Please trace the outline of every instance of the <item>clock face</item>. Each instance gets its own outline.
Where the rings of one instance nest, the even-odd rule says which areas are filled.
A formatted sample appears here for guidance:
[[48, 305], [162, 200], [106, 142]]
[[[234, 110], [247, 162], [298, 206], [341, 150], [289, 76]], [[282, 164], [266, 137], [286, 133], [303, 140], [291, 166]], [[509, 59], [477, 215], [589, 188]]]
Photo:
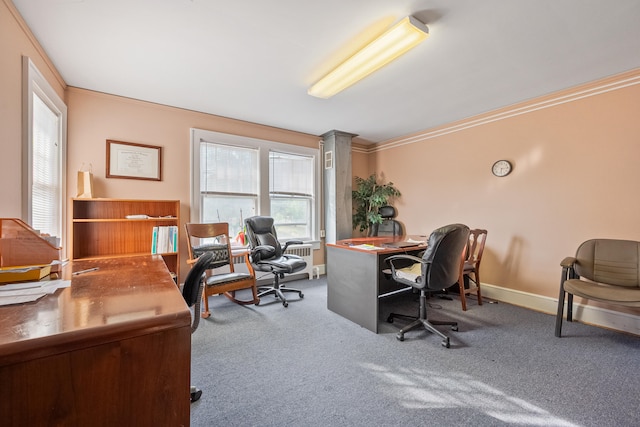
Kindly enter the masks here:
[[499, 160], [494, 163], [492, 167], [492, 171], [494, 175], [499, 177], [503, 177], [507, 175], [511, 172], [512, 166], [510, 162], [506, 160]]

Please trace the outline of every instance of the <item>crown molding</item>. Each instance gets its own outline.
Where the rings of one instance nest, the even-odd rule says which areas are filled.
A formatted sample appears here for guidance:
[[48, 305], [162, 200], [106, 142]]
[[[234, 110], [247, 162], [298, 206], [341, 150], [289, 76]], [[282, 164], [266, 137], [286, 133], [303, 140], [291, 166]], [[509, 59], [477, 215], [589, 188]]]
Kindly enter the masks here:
[[34, 48], [39, 54], [49, 70], [60, 85], [61, 85], [64, 91], [68, 86], [62, 77], [28, 26], [11, 0], [2, 0], [9, 12], [13, 17], [18, 25]]
[[367, 149], [368, 153], [378, 152], [420, 142], [494, 122], [552, 107], [640, 84], [640, 68], [628, 72], [575, 87], [542, 97], [496, 110], [415, 134], [383, 142]]

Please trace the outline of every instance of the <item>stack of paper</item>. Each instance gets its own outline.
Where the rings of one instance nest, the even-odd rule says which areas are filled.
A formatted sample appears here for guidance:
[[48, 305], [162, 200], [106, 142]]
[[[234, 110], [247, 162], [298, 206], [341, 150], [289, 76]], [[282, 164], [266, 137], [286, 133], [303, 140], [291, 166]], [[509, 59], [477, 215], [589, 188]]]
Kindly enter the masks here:
[[351, 247], [356, 249], [371, 250], [380, 250], [384, 248], [379, 247], [369, 244], [361, 244], [359, 245], [352, 245]]
[[70, 280], [52, 280], [50, 281], [27, 282], [23, 283], [11, 284], [0, 286], [0, 306], [10, 305], [36, 301], [41, 298], [49, 294], [53, 294], [57, 289], [69, 287], [71, 282]]

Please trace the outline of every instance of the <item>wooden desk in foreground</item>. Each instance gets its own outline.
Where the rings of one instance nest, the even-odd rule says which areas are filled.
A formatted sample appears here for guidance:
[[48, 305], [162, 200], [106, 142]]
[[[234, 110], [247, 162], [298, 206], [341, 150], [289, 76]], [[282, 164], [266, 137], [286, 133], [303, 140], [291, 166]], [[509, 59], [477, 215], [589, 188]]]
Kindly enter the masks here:
[[[414, 254], [424, 249], [424, 246], [417, 246], [401, 248], [382, 248], [384, 243], [404, 241], [411, 237], [415, 240], [426, 240], [426, 236], [402, 236], [400, 237], [380, 237], [349, 239], [339, 241], [334, 244], [327, 244], [327, 303], [328, 309], [374, 332], [378, 333], [379, 309], [379, 299], [389, 294], [406, 288], [386, 277], [381, 271], [387, 267], [384, 261], [388, 256], [401, 253], [407, 253]], [[360, 249], [361, 245], [372, 245], [379, 249]]]
[[[4, 426], [44, 426], [53, 425], [76, 426], [188, 426], [190, 421], [190, 399], [191, 314], [161, 257], [147, 256], [76, 261], [64, 267], [61, 278], [71, 280], [71, 286], [32, 303], [0, 307], [0, 417]], [[72, 272], [94, 267], [99, 270], [73, 276]]]

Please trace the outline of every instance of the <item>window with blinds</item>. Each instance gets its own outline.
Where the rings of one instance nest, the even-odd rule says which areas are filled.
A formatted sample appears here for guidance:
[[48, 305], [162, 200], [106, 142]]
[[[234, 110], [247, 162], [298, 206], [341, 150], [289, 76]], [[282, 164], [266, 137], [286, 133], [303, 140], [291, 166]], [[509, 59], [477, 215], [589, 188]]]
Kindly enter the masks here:
[[310, 218], [314, 199], [314, 175], [309, 172], [314, 170], [314, 157], [305, 156], [274, 151], [269, 152], [269, 190], [271, 214], [273, 218], [279, 234], [301, 239], [310, 239], [312, 234]]
[[230, 233], [234, 234], [242, 230], [244, 226], [243, 222], [245, 218], [255, 215], [257, 211], [259, 178], [258, 157], [258, 150], [206, 142], [201, 142], [200, 147], [200, 190], [201, 222], [228, 222]]
[[31, 226], [35, 229], [53, 236], [62, 237], [61, 186], [60, 171], [61, 145], [59, 140], [60, 118], [38, 95], [33, 93], [33, 114], [32, 171], [31, 200]]
[[66, 256], [65, 221], [66, 177], [66, 133], [67, 107], [51, 86], [28, 57], [23, 57], [23, 70], [25, 83], [23, 100], [25, 122], [24, 136], [24, 180], [23, 219], [35, 229], [60, 239], [64, 257]]
[[191, 209], [193, 222], [229, 222], [230, 235], [235, 235], [244, 228], [244, 219], [256, 215], [273, 216], [280, 240], [293, 239], [307, 241], [319, 241], [318, 210], [317, 195], [319, 191], [318, 149], [303, 147], [196, 129], [192, 129], [192, 184]]

